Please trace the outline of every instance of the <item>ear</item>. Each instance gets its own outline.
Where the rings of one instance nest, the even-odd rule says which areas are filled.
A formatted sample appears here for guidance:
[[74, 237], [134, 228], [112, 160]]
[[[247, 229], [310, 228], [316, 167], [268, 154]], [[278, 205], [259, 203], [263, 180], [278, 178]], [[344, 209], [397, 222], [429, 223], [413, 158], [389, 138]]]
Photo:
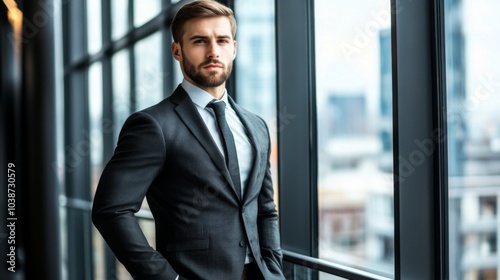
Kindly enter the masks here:
[[237, 51], [237, 43], [234, 39], [233, 43], [234, 41], [234, 48], [233, 61], [236, 57]]
[[181, 47], [179, 42], [173, 42], [171, 45], [171, 50], [174, 58], [178, 61], [182, 61], [182, 54]]

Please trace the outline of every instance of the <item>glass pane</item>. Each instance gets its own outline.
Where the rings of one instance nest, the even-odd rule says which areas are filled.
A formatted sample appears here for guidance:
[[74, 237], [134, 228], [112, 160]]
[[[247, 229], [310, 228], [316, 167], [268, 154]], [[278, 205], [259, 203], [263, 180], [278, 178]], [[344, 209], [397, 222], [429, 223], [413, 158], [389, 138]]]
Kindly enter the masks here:
[[491, 0], [445, 0], [445, 27], [446, 53], [448, 144], [449, 206], [449, 257], [450, 279], [498, 279], [498, 271], [500, 264], [498, 253], [499, 222], [498, 208], [500, 193], [500, 101], [500, 54], [497, 49], [500, 44], [500, 31], [497, 12], [500, 7], [500, 2]]
[[89, 83], [88, 87], [89, 91], [88, 93], [89, 103], [89, 114], [90, 120], [89, 125], [90, 131], [85, 133], [85, 137], [90, 146], [91, 174], [91, 182], [92, 198], [96, 189], [103, 167], [103, 138], [102, 127], [103, 107], [102, 74], [102, 66], [100, 62], [98, 62], [91, 65], [89, 69], [88, 79]]
[[138, 27], [144, 24], [153, 18], [161, 12], [162, 6], [161, 0], [134, 0], [134, 26]]
[[135, 47], [135, 55], [136, 75], [135, 79], [136, 83], [135, 94], [136, 92], [136, 110], [141, 110], [157, 103], [163, 98], [163, 74], [162, 70], [163, 54], [164, 51], [162, 47], [161, 34], [162, 33], [158, 32], [138, 42]]
[[126, 34], [129, 29], [128, 22], [129, 4], [129, 0], [111, 0], [112, 26], [112, 39], [114, 40], [118, 39]]
[[117, 143], [119, 132], [126, 119], [131, 114], [130, 93], [130, 74], [129, 51], [127, 48], [113, 55], [112, 62], [113, 95], [113, 111], [114, 143]]
[[87, 40], [88, 46], [88, 53], [92, 54], [97, 52], [101, 49], [102, 45], [102, 30], [101, 17], [102, 19], [101, 10], [101, 0], [87, 0], [87, 32], [88, 36]]
[[[235, 1], [235, 14], [237, 21], [238, 29], [236, 37], [237, 42], [238, 52], [235, 62], [236, 76], [236, 96], [239, 104], [248, 110], [262, 117], [266, 122], [269, 128], [272, 143], [271, 166], [275, 191], [275, 200], [277, 204], [277, 200], [277, 150], [278, 114], [276, 107], [276, 96], [275, 37], [274, 23], [275, 21], [275, 14], [274, 1], [262, 0], [251, 1], [245, 0]], [[259, 68], [254, 66], [259, 64]]]
[[391, 38], [390, 33], [391, 9], [389, 0], [363, 1], [335, 0], [316, 0], [315, 5], [315, 34], [318, 141], [318, 187], [319, 255], [321, 259], [338, 263], [388, 276], [394, 274], [394, 226], [393, 193], [392, 98], [391, 71]]

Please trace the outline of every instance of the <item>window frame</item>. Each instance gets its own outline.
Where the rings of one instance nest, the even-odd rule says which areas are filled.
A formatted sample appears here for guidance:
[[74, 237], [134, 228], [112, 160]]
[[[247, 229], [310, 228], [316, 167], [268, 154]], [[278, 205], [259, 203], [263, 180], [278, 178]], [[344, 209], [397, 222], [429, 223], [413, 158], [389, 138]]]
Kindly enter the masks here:
[[[447, 210], [446, 120], [443, 18], [443, 1], [434, 1], [391, 0], [391, 34], [393, 81], [393, 118], [394, 166], [394, 179], [395, 258], [394, 279], [448, 279]], [[314, 269], [330, 270], [333, 274], [351, 279], [380, 279], [378, 275], [365, 275], [358, 270], [333, 264], [327, 264], [323, 267], [319, 267], [317, 231], [318, 226], [317, 199], [317, 160], [314, 65], [314, 0], [290, 0], [286, 2], [275, 0], [276, 8], [278, 110], [287, 107], [287, 113], [297, 116], [279, 131], [278, 139], [279, 155], [279, 187], [281, 239], [286, 261]], [[423, 153], [416, 144], [417, 140], [430, 141], [430, 153], [418, 158]], [[405, 165], [408, 158], [411, 166]], [[413, 119], [418, 115], [418, 122]]]

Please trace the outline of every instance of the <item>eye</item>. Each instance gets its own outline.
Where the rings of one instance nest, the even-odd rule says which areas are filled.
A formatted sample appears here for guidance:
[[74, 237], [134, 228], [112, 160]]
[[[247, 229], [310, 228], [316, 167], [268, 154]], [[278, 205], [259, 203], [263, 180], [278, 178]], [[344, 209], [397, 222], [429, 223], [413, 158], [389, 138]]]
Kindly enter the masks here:
[[192, 42], [195, 44], [201, 44], [205, 43], [205, 40], [201, 39], [197, 39]]

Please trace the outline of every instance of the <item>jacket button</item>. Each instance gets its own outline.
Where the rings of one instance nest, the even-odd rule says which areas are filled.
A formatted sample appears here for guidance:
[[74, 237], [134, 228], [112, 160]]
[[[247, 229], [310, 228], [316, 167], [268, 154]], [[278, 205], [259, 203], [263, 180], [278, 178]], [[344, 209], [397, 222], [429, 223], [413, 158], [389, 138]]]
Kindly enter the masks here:
[[245, 240], [244, 242], [243, 240], [239, 242], [240, 247], [244, 247], [245, 245]]

